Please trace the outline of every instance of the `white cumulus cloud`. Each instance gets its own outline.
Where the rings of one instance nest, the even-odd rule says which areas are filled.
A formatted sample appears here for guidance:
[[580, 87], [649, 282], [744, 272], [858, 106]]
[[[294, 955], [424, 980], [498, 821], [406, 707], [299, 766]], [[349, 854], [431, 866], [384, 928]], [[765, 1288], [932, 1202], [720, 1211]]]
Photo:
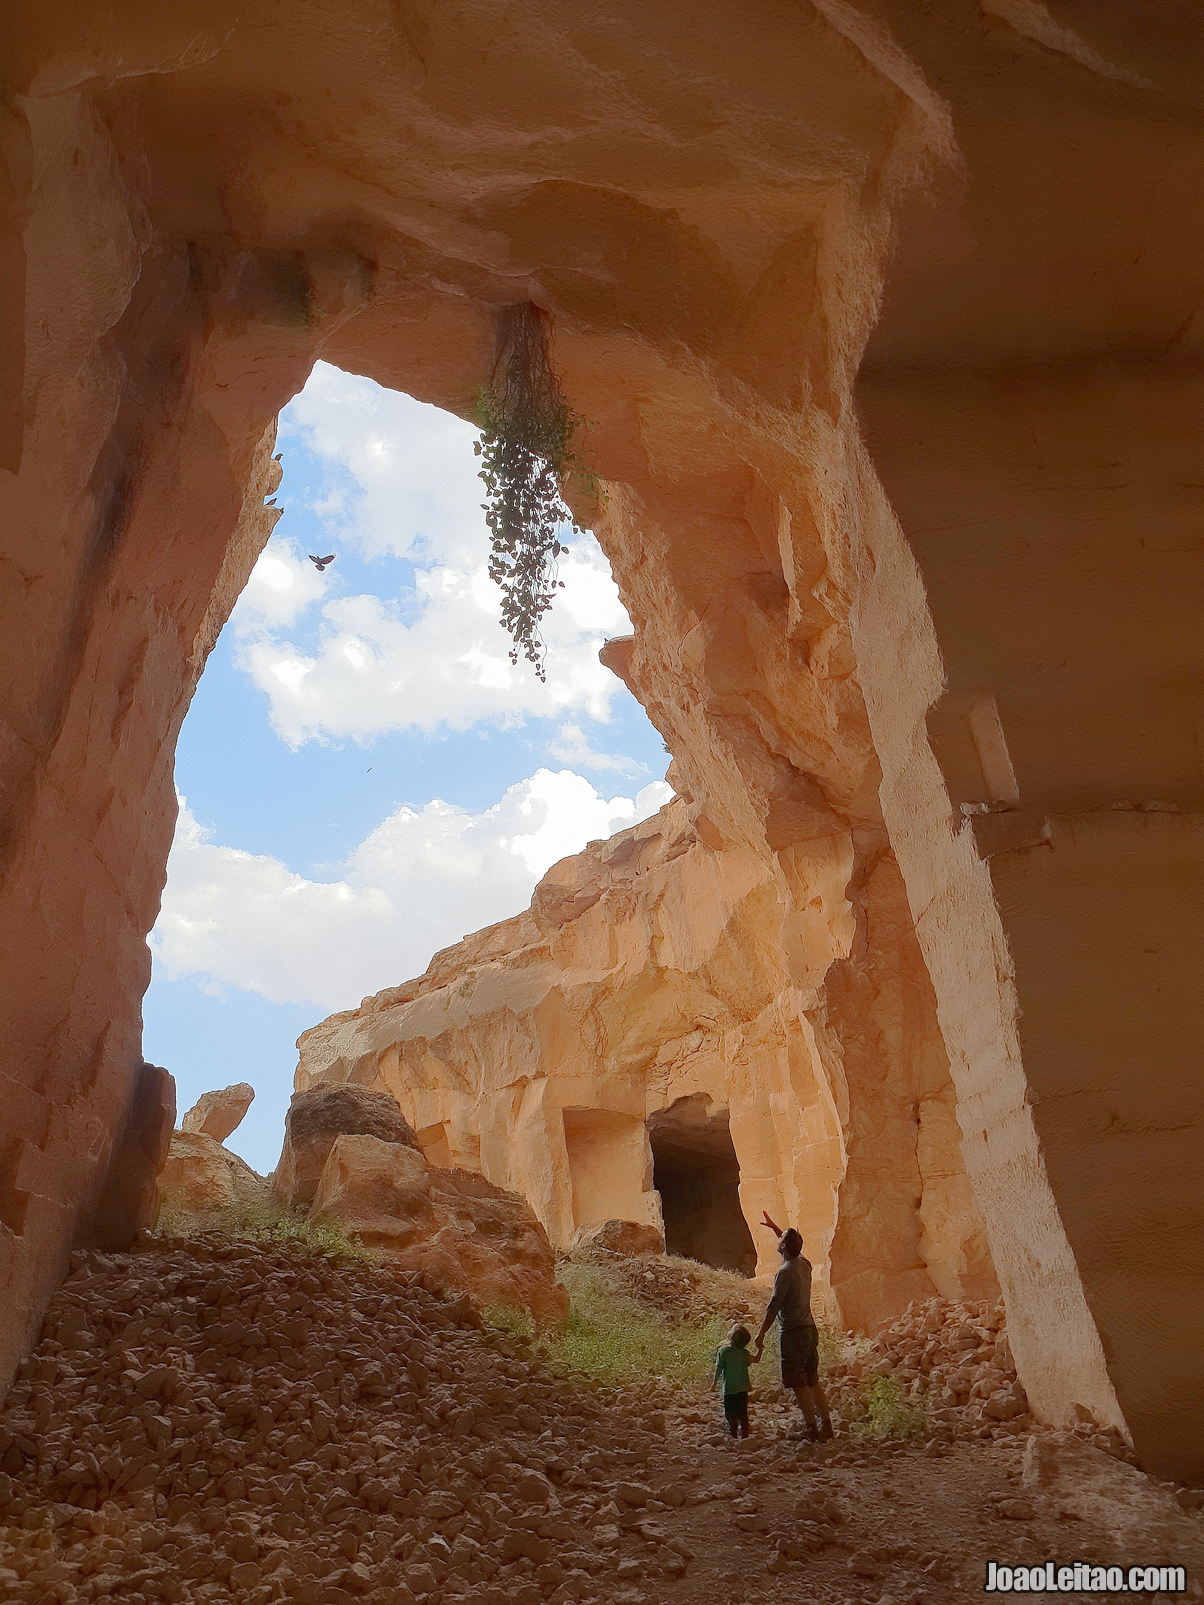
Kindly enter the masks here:
[[611, 772], [632, 776], [648, 772], [645, 765], [622, 753], [609, 753], [594, 747], [579, 723], [569, 720], [562, 723], [546, 748], [549, 757], [576, 769]]
[[247, 640], [240, 649], [240, 662], [269, 700], [273, 728], [293, 748], [315, 738], [352, 738], [366, 743], [388, 732], [466, 728], [483, 720], [512, 725], [534, 716], [554, 717], [569, 711], [604, 722], [619, 684], [598, 661], [597, 651], [606, 635], [620, 633], [626, 625], [616, 598], [607, 618], [612, 582], [600, 553], [577, 549], [560, 562], [565, 586], [544, 629], [550, 666], [547, 683], [541, 683], [527, 665], [509, 662], [509, 643], [497, 623], [497, 593], [482, 567], [472, 572], [439, 567], [418, 571], [413, 597], [398, 600], [363, 594], [335, 599], [324, 605], [317, 649], [309, 651], [275, 634]]
[[470, 424], [435, 407], [320, 362], [282, 417], [282, 438], [287, 461], [288, 440], [295, 435], [338, 476], [317, 509], [330, 533], [371, 557], [390, 555], [419, 560], [424, 565], [476, 566], [486, 531], [480, 503], [484, 495], [472, 446], [478, 433]]
[[244, 635], [286, 628], [295, 623], [302, 613], [320, 599], [325, 590], [321, 575], [295, 541], [287, 538], [276, 538], [261, 553], [231, 616], [231, 623], [236, 633]]
[[389, 732], [465, 728], [482, 721], [513, 725], [533, 716], [607, 721], [619, 684], [596, 660], [602, 640], [631, 628], [604, 557], [592, 536], [573, 537], [558, 570], [564, 585], [544, 623], [549, 673], [542, 684], [526, 663], [509, 663], [510, 642], [498, 623], [500, 593], [487, 574], [487, 536], [471, 426], [445, 412], [320, 363], [289, 409], [282, 439], [299, 438], [326, 470], [329, 479], [315, 506], [329, 550], [405, 558], [414, 565], [414, 585], [396, 596], [336, 595], [321, 607], [315, 644], [300, 645], [288, 631], [328, 587], [294, 544], [274, 541], [262, 556], [235, 617], [241, 666], [267, 698], [276, 734], [294, 748], [309, 740], [351, 738], [364, 743]]
[[317, 882], [292, 871], [279, 858], [218, 844], [182, 803], [160, 918], [151, 939], [156, 964], [171, 979], [190, 976], [215, 993], [238, 987], [273, 1002], [305, 1004], [326, 1012], [355, 1006], [362, 997], [422, 973], [434, 952], [495, 921], [513, 916], [526, 905], [537, 879], [558, 859], [651, 815], [673, 795], [664, 781], [650, 784], [632, 796], [605, 798], [579, 773], [543, 769], [507, 789], [496, 804], [475, 814], [436, 799], [418, 808], [401, 808], [384, 820], [349, 855], [337, 879]]

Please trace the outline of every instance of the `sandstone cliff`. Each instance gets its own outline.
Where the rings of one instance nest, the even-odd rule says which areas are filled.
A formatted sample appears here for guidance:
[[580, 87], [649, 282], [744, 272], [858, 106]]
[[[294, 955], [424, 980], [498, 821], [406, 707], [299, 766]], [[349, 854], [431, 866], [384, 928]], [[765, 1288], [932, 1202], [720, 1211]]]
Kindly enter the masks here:
[[[762, 1213], [800, 1224], [818, 1271], [846, 1324], [870, 1326], [920, 1297], [984, 1296], [995, 1284], [961, 1159], [951, 1092], [922, 963], [904, 925], [880, 927], [872, 945], [861, 939], [833, 867], [816, 862], [811, 918], [788, 933], [789, 909], [760, 859], [720, 841], [711, 822], [680, 798], [649, 820], [554, 866], [537, 888], [528, 911], [438, 954], [423, 977], [329, 1020], [302, 1036], [298, 1087], [344, 1082], [394, 1093], [430, 1159], [473, 1169], [529, 1198], [554, 1241], [566, 1246], [577, 1227], [610, 1216], [660, 1225], [664, 1205], [670, 1248], [722, 1262], [734, 1239], [757, 1240], [762, 1270], [774, 1261], [774, 1239], [757, 1224]], [[857, 990], [858, 1036], [853, 1073], [832, 1044], [829, 992], [847, 986]]]
[[787, 962], [846, 907], [852, 933], [806, 1013], [828, 1084], [849, 1088], [841, 1220], [880, 1245], [888, 1278], [915, 1226], [874, 1227], [876, 1175], [851, 1163], [880, 1140], [873, 964], [893, 933], [923, 953], [971, 1182], [1003, 1289], [1017, 1365], [1038, 1411], [1068, 1421], [1078, 1405], [1127, 1430], [1151, 1465], [1204, 1472], [1204, 1417], [1195, 1336], [1204, 1320], [1200, 940], [1204, 887], [1199, 530], [1201, 355], [1197, 246], [1204, 35], [1197, 6], [1021, 0], [833, 0], [745, 7], [622, 0], [587, 8], [521, 0], [162, 6], [66, 3], [14, 11], [0, 141], [6, 165], [0, 400], [2, 866], [2, 1140], [0, 1360], [8, 1377], [77, 1241], [133, 1227], [167, 1101], [140, 1072], [138, 1003], [172, 823], [171, 748], [206, 651], [270, 527], [271, 422], [319, 356], [466, 414], [492, 363], [493, 308], [533, 300], [551, 317], [564, 394], [584, 419], [606, 504], [586, 513], [612, 560], [637, 636], [622, 665], [722, 840], [757, 859], [781, 908]]

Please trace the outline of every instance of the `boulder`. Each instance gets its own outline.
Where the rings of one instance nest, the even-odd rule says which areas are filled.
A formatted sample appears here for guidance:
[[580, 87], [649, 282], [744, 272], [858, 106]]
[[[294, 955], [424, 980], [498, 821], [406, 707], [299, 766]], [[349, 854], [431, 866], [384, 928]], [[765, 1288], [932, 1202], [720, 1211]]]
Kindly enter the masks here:
[[626, 1257], [665, 1254], [664, 1232], [656, 1226], [618, 1219], [608, 1219], [585, 1223], [575, 1232], [570, 1244], [570, 1255], [577, 1259], [587, 1259], [599, 1253], [604, 1253]]
[[451, 1278], [467, 1289], [482, 1304], [526, 1307], [540, 1325], [559, 1325], [568, 1313], [568, 1296], [555, 1276], [555, 1254], [545, 1229], [524, 1197], [497, 1185], [478, 1172], [457, 1168], [431, 1168], [432, 1202], [441, 1222], [440, 1231], [429, 1247], [456, 1266]]
[[182, 1117], [179, 1128], [182, 1132], [204, 1134], [222, 1143], [237, 1129], [255, 1097], [255, 1090], [249, 1083], [243, 1082], [218, 1090], [207, 1092]]
[[77, 1246], [113, 1249], [128, 1247], [138, 1232], [153, 1225], [159, 1211], [158, 1176], [167, 1153], [175, 1112], [175, 1083], [169, 1071], [143, 1062], [135, 1079], [134, 1094], [122, 1135], [114, 1150], [102, 1194], [77, 1231]]
[[313, 1204], [322, 1172], [336, 1140], [342, 1136], [366, 1136], [385, 1144], [421, 1152], [417, 1137], [392, 1095], [355, 1085], [333, 1083], [318, 1086], [294, 1094], [286, 1117], [284, 1145], [272, 1182], [274, 1195], [288, 1208], [308, 1209]]
[[185, 1216], [204, 1216], [234, 1207], [243, 1207], [266, 1201], [269, 1185], [243, 1160], [211, 1136], [202, 1132], [178, 1130], [172, 1134], [166, 1160], [158, 1178], [161, 1209]]
[[430, 1166], [418, 1149], [370, 1135], [342, 1134], [333, 1139], [314, 1193], [309, 1215], [338, 1223], [373, 1249], [406, 1268], [424, 1271], [447, 1287], [468, 1292], [478, 1304], [525, 1308], [540, 1325], [560, 1323], [567, 1310], [567, 1294], [555, 1279], [555, 1257], [546, 1234], [526, 1201], [470, 1171]]
[[309, 1211], [311, 1217], [331, 1220], [353, 1232], [367, 1247], [395, 1255], [431, 1238], [437, 1228], [431, 1198], [430, 1167], [420, 1151], [370, 1135], [344, 1134], [334, 1137], [319, 1177]]
[[1150, 1479], [1142, 1471], [1071, 1432], [1050, 1431], [1032, 1435], [1026, 1443], [1022, 1464], [1021, 1480], [1025, 1490], [1045, 1495], [1062, 1516], [1096, 1525], [1112, 1534], [1135, 1554], [1174, 1557], [1184, 1552], [1200, 1528], [1193, 1518], [1185, 1514], [1169, 1488]]

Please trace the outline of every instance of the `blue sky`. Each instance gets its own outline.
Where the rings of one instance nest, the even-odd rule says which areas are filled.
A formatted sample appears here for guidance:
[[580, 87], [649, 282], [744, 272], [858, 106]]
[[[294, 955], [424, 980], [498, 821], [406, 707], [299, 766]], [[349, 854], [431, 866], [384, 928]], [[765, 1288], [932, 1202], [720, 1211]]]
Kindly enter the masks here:
[[[604, 559], [591, 536], [574, 539], [560, 569], [566, 585], [546, 626], [548, 684], [508, 662], [509, 643], [497, 622], [497, 593], [485, 573], [487, 545], [472, 429], [456, 418], [321, 364], [280, 420], [283, 516], [211, 658], [181, 735], [175, 776], [183, 804], [160, 919], [152, 935], [153, 979], [144, 1004], [145, 1056], [176, 1075], [181, 1112], [204, 1091], [245, 1079], [257, 1088], [257, 1102], [229, 1144], [263, 1172], [276, 1162], [300, 1031], [372, 992], [419, 974], [435, 950], [525, 906], [536, 879], [557, 858], [653, 812], [667, 798], [665, 749], [637, 703], [596, 660], [600, 641], [629, 628]], [[338, 554], [323, 575], [307, 559], [309, 552]]]

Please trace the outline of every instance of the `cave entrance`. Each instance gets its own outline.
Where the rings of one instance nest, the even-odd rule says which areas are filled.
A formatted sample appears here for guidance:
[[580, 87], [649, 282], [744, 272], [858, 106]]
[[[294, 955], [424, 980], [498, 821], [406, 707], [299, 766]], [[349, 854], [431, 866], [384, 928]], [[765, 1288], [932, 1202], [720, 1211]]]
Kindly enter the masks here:
[[730, 1131], [728, 1110], [715, 1106], [706, 1094], [694, 1094], [676, 1100], [671, 1106], [650, 1116], [647, 1125], [653, 1160], [653, 1186], [660, 1196], [667, 1252], [750, 1277], [755, 1273], [757, 1256], [751, 1233], [742, 1211], [739, 1195], [740, 1168]]

